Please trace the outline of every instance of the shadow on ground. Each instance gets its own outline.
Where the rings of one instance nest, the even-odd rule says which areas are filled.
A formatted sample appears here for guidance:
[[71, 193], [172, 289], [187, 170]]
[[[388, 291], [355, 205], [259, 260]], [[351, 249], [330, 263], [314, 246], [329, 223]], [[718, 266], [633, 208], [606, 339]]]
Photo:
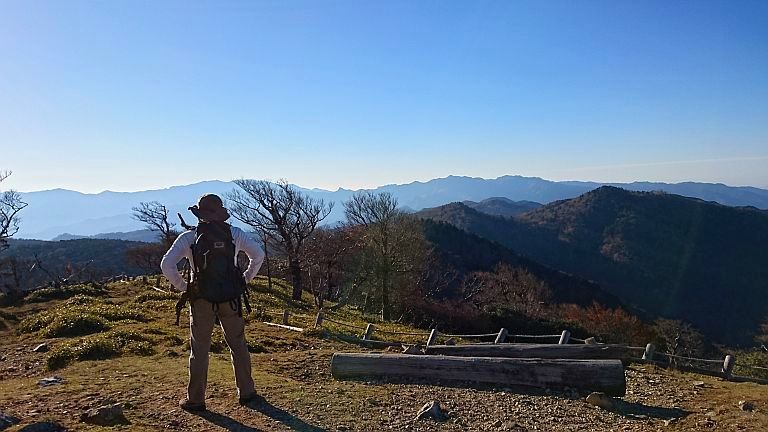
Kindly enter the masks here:
[[229, 431], [245, 432], [249, 432], [253, 431], [258, 432], [264, 432], [260, 429], [254, 428], [241, 423], [227, 416], [211, 411], [205, 411], [195, 414], [211, 423], [216, 425]]
[[307, 423], [297, 417], [282, 409], [271, 404], [265, 400], [261, 399], [262, 400], [255, 401], [246, 405], [246, 407], [261, 413], [266, 416], [280, 423], [294, 431], [307, 432], [326, 432], [326, 430]]
[[675, 420], [687, 416], [690, 412], [677, 408], [669, 408], [650, 406], [639, 403], [635, 403], [617, 400], [614, 412], [628, 418], [641, 420], [651, 418], [667, 420]]
[[[246, 407], [258, 412], [278, 422], [294, 431], [303, 432], [326, 432], [326, 430], [310, 424], [282, 409], [273, 405], [263, 399], [248, 404]], [[205, 411], [195, 414], [205, 420], [229, 431], [246, 432], [256, 431], [257, 432], [262, 432], [262, 430], [244, 424], [230, 417], [210, 411]]]

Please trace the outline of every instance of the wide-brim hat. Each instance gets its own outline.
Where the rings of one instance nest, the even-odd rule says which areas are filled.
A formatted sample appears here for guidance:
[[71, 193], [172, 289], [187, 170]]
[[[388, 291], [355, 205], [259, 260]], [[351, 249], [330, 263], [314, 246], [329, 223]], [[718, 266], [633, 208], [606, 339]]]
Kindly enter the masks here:
[[199, 199], [198, 204], [188, 208], [198, 219], [209, 221], [225, 221], [231, 217], [227, 210], [223, 205], [223, 203], [220, 197], [214, 194], [205, 194]]

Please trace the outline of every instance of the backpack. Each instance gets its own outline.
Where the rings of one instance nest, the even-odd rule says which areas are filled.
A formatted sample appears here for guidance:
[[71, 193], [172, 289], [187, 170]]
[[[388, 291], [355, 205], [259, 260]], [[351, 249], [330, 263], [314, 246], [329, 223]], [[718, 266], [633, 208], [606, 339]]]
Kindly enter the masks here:
[[246, 286], [240, 269], [235, 263], [235, 248], [230, 225], [223, 222], [201, 222], [197, 226], [195, 232], [195, 241], [192, 247], [194, 282], [194, 290], [191, 294], [195, 298], [202, 298], [212, 303], [236, 302], [239, 307], [241, 297], [245, 292]]

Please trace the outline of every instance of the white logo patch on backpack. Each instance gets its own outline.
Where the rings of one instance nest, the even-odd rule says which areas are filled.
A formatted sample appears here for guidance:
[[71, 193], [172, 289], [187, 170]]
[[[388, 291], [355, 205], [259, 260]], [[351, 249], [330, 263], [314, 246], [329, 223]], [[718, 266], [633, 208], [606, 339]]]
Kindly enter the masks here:
[[214, 242], [214, 248], [217, 249], [223, 249], [225, 246], [225, 242]]

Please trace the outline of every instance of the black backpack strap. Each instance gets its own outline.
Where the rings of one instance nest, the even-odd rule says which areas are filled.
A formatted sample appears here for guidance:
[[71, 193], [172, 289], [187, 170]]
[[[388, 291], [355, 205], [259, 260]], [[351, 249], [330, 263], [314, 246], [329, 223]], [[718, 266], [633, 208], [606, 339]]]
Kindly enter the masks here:
[[183, 292], [180, 297], [175, 307], [176, 309], [176, 315], [175, 326], [179, 326], [181, 312], [186, 304], [189, 300], [189, 296], [188, 292]]

